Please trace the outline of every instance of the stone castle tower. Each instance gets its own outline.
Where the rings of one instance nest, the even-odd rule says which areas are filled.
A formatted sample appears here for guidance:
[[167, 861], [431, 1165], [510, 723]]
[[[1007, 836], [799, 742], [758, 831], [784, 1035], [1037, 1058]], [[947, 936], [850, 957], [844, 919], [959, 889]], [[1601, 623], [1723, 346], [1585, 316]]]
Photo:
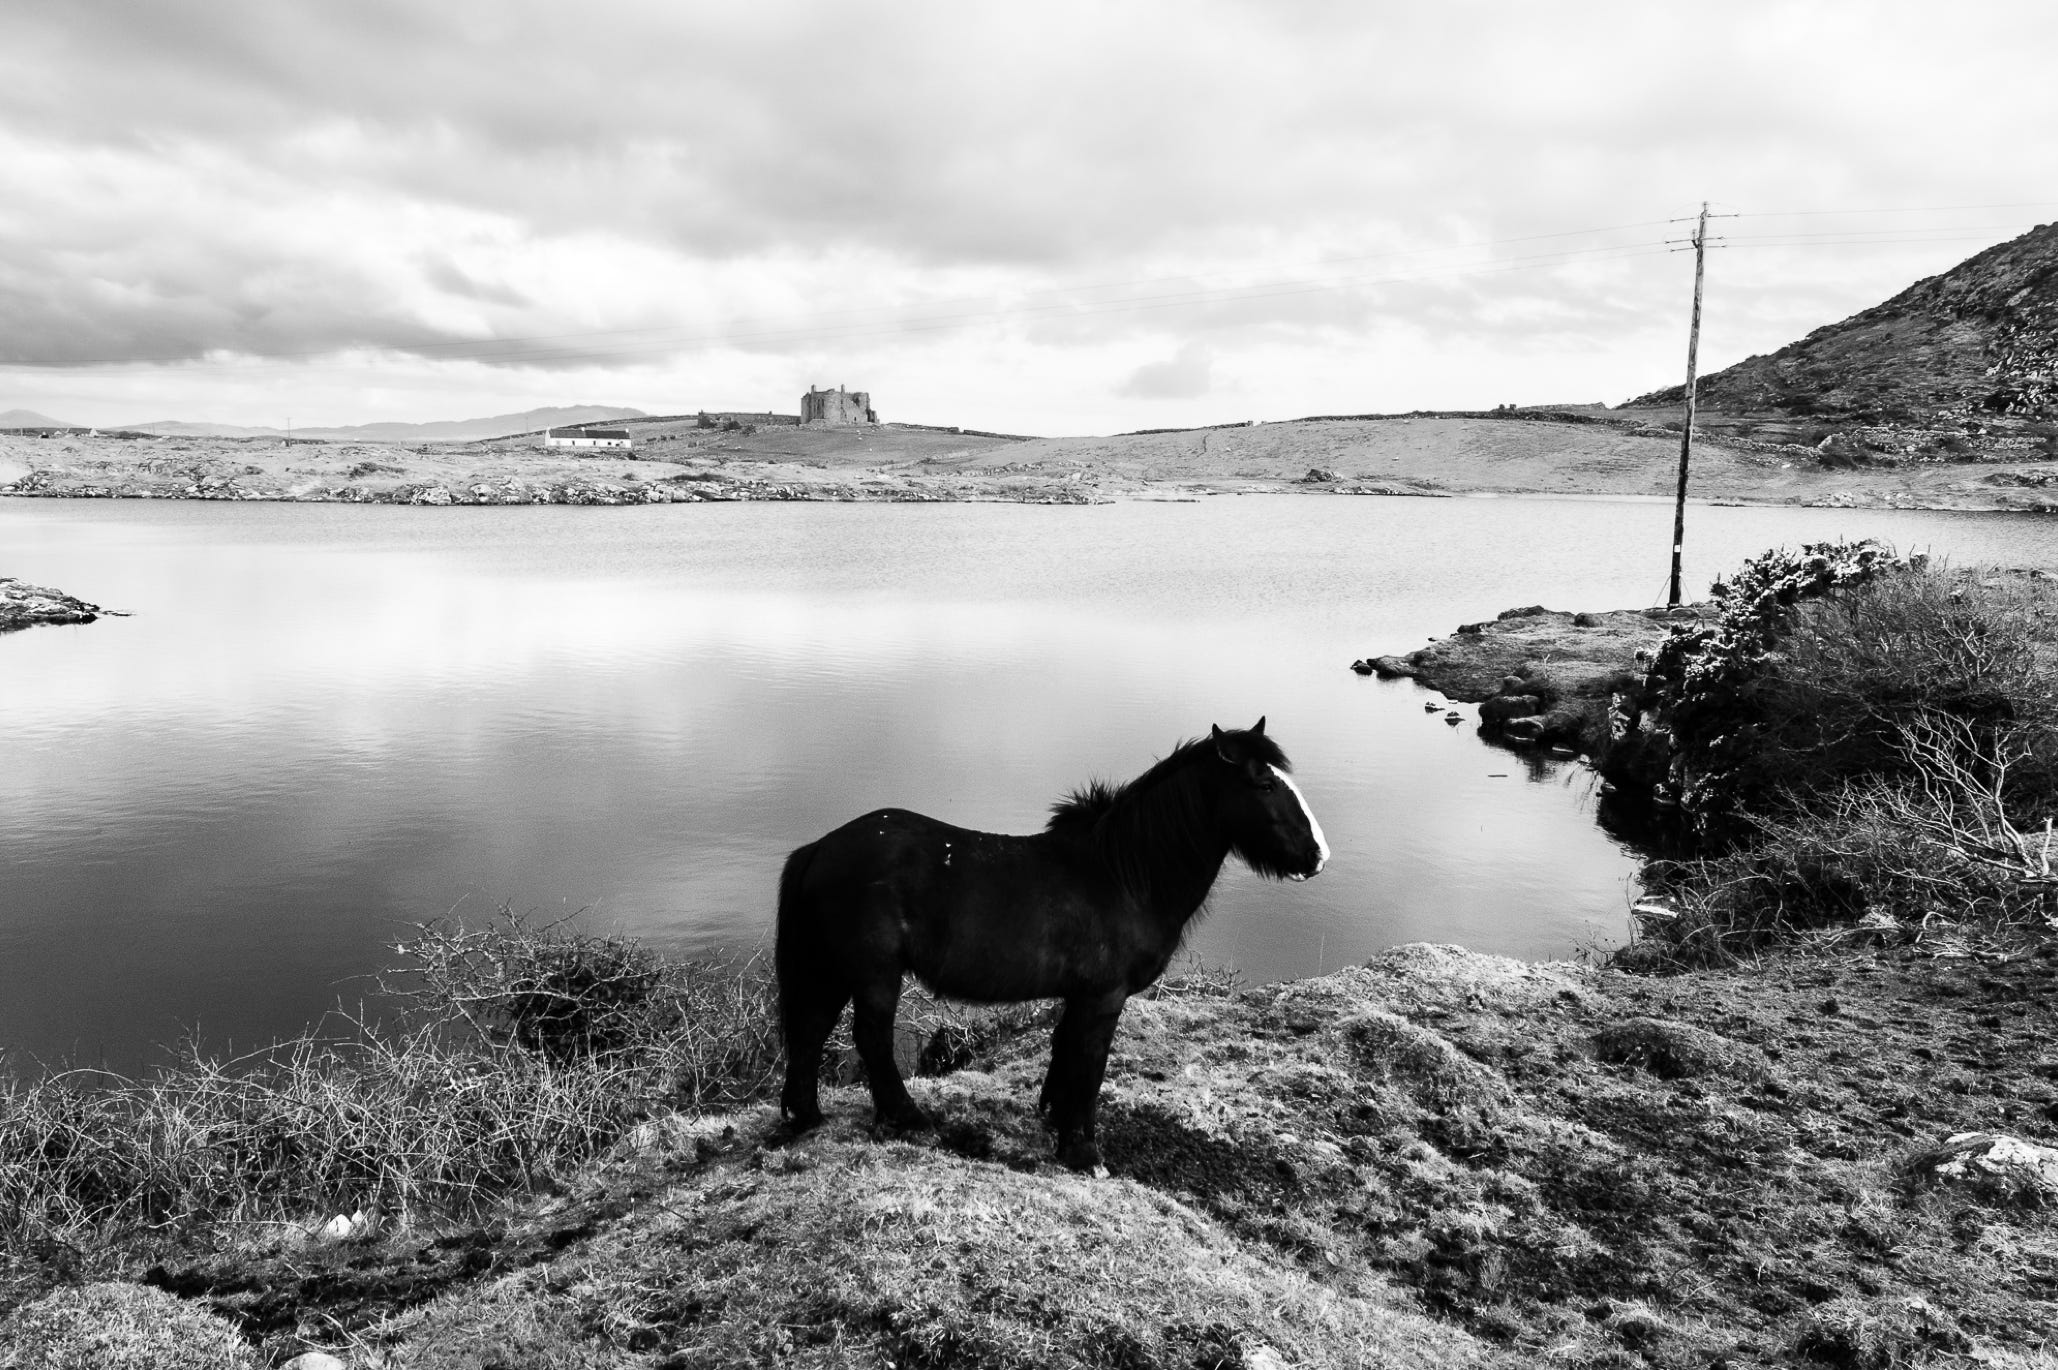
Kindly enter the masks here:
[[834, 390], [810, 389], [801, 401], [801, 421], [803, 425], [837, 426], [879, 423], [867, 392], [848, 392], [840, 386]]

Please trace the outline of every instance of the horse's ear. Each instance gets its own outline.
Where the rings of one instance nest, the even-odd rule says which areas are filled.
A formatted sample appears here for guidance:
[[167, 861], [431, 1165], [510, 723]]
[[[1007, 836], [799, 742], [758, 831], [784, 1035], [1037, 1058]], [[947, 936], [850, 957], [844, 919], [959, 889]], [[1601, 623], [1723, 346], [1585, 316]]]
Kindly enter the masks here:
[[1211, 734], [1214, 747], [1219, 757], [1226, 762], [1232, 760], [1225, 744], [1226, 740], [1224, 734], [1218, 725], [1211, 725]]
[[1250, 731], [1253, 736], [1262, 736], [1264, 732], [1266, 720], [1262, 715]]

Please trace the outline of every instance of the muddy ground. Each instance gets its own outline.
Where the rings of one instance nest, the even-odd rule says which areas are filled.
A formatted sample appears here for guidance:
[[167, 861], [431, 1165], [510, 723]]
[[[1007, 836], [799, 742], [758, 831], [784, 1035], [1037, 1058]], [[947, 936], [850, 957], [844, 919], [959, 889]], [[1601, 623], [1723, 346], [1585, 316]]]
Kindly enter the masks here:
[[1946, 1140], [1973, 1131], [2058, 1146], [2057, 948], [2006, 961], [1972, 960], [1945, 941], [1868, 945], [1832, 935], [1751, 969], [1660, 978], [1570, 964], [1534, 965], [1417, 944], [1321, 979], [1133, 1003], [1116, 1040], [1101, 1112], [1108, 1180], [1057, 1170], [1034, 1102], [1046, 1054], [1040, 1024], [988, 1044], [954, 1072], [913, 1083], [938, 1128], [905, 1139], [873, 1136], [862, 1088], [828, 1090], [826, 1126], [787, 1145], [770, 1107], [715, 1119], [653, 1118], [578, 1185], [483, 1224], [452, 1224], [325, 1245], [275, 1230], [217, 1229], [214, 1249], [172, 1245], [126, 1272], [235, 1321], [275, 1364], [310, 1344], [332, 1347], [360, 1366], [863, 1366], [1616, 1365], [2048, 1365], [2058, 1324], [2058, 1191], [2029, 1172], [1938, 1174]]
[[[694, 417], [629, 421], [633, 454], [576, 455], [526, 438], [415, 445], [268, 439], [0, 435], [0, 493], [20, 496], [244, 499], [403, 503], [660, 503], [742, 499], [1092, 501], [1114, 498], [1190, 498], [1242, 492], [1432, 496], [1492, 493], [1670, 498], [1675, 488], [1678, 440], [1655, 414], [1606, 411], [1574, 421], [1512, 416], [1417, 416], [1293, 422], [1105, 437], [1017, 438], [899, 425], [824, 430], [769, 423], [702, 429]], [[1835, 465], [1802, 443], [1736, 436], [1736, 428], [1714, 424], [1695, 447], [1692, 494], [1705, 501], [1954, 509], [2058, 510], [2058, 463], [2039, 449], [1997, 449], [1973, 461], [1880, 457], [1863, 465]]]

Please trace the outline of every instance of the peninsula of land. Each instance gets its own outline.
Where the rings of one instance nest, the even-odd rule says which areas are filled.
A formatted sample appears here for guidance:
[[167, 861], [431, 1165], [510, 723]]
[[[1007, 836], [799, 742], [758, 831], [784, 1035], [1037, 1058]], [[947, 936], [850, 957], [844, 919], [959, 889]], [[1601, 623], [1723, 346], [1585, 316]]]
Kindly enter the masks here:
[[[1677, 410], [1593, 406], [1323, 418], [1095, 437], [1017, 437], [906, 424], [801, 425], [796, 415], [692, 415], [615, 421], [631, 445], [623, 450], [549, 448], [540, 433], [462, 443], [61, 432], [0, 435], [0, 496], [306, 501], [402, 504], [644, 504], [750, 500], [1096, 502], [1118, 499], [1185, 499], [1247, 493], [1383, 496], [1506, 495], [1670, 499], [1676, 487], [1679, 450]], [[1690, 495], [1706, 502], [1915, 509], [2058, 512], [2058, 452], [2042, 437], [1995, 424], [1898, 430], [1859, 438], [1803, 421], [1733, 421], [1707, 417], [1693, 449]]]

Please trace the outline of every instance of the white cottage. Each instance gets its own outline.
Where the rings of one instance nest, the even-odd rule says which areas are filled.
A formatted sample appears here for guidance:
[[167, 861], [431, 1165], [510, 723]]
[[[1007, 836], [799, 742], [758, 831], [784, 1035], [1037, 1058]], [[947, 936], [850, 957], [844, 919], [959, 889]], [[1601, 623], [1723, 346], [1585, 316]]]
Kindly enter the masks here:
[[573, 428], [545, 430], [545, 446], [555, 448], [630, 449], [634, 445], [626, 429], [590, 428]]

